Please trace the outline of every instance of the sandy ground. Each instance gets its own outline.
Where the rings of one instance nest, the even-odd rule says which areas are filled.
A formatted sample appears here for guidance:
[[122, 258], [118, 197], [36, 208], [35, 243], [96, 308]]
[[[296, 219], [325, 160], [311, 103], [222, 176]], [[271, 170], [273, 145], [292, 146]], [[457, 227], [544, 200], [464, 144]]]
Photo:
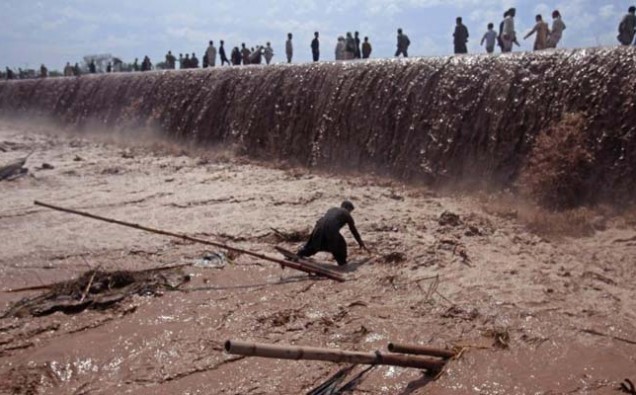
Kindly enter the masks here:
[[[94, 267], [134, 270], [194, 262], [213, 249], [33, 206], [34, 199], [93, 213], [221, 241], [275, 256], [276, 239], [269, 227], [287, 231], [307, 231], [326, 209], [348, 198], [357, 206], [354, 216], [364, 240], [382, 256], [396, 251], [405, 254], [406, 261], [389, 263], [380, 258], [345, 271], [347, 283], [320, 280], [242, 255], [223, 268], [187, 267], [194, 279], [180, 292], [166, 292], [160, 297], [133, 297], [115, 309], [68, 315], [58, 313], [42, 318], [5, 318], [0, 321], [0, 393], [95, 394], [302, 394], [338, 370], [339, 365], [322, 362], [286, 361], [233, 357], [222, 352], [223, 342], [228, 339], [370, 351], [383, 350], [390, 341], [463, 348], [462, 357], [449, 362], [443, 374], [435, 380], [414, 369], [379, 367], [367, 376], [355, 393], [380, 394], [459, 394], [614, 393], [624, 378], [636, 379], [636, 254], [636, 228], [615, 217], [592, 236], [580, 238], [550, 237], [530, 233], [513, 217], [492, 216], [475, 197], [442, 194], [367, 175], [332, 175], [295, 168], [266, 166], [225, 155], [183, 154], [177, 149], [149, 143], [114, 143], [0, 122], [0, 157], [4, 163], [35, 151], [28, 161], [29, 176], [0, 184], [0, 289], [6, 290], [70, 279]], [[38, 293], [0, 293], [0, 309], [4, 311], [18, 299]], [[348, 230], [343, 230], [353, 262], [368, 257], [356, 245]], [[439, 216], [446, 211], [458, 214], [462, 223], [441, 225]], [[279, 243], [285, 248], [296, 249], [300, 243]], [[318, 255], [319, 261], [333, 263], [329, 255]], [[55, 169], [37, 169], [44, 163], [52, 164]]]

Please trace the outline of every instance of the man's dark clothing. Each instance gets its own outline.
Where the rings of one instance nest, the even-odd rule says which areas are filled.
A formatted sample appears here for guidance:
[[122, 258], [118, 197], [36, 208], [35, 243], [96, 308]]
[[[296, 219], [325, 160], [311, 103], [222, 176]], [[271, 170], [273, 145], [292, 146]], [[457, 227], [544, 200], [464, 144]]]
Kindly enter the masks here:
[[364, 246], [356, 227], [353, 219], [349, 211], [343, 208], [332, 208], [316, 223], [309, 240], [302, 249], [298, 252], [298, 256], [303, 257], [309, 257], [321, 251], [330, 252], [334, 257], [339, 265], [346, 265], [347, 261], [347, 248], [346, 241], [340, 233], [340, 229], [347, 223], [351, 232], [360, 246]]
[[372, 51], [372, 48], [370, 43], [368, 42], [364, 42], [362, 45], [362, 53], [363, 59], [367, 59], [369, 58]]
[[221, 62], [221, 66], [223, 66], [226, 62], [229, 66], [230, 65], [230, 61], [228, 59], [223, 45], [221, 45], [219, 49], [219, 54]]
[[468, 30], [465, 25], [459, 23], [456, 27], [454, 34], [454, 48], [455, 54], [465, 54], [469, 51], [467, 51], [467, 46], [466, 46], [468, 39], [469, 35]]
[[356, 35], [354, 38], [355, 42], [355, 47], [354, 58], [356, 59], [360, 59], [361, 57], [361, 51], [360, 47], [361, 41], [359, 37], [359, 36]]
[[314, 62], [318, 62], [319, 60], [319, 42], [318, 38], [315, 38], [312, 40], [311, 47], [313, 59]]
[[400, 33], [397, 37], [397, 50], [395, 56], [398, 57], [401, 53], [404, 57], [408, 57], [408, 48], [410, 45], [410, 41], [407, 35], [402, 33]]

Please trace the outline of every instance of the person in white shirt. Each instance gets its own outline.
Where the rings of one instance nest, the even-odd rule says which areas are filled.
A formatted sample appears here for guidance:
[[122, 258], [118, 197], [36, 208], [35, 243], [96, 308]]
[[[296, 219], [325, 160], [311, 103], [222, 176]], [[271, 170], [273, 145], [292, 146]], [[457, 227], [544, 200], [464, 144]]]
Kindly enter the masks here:
[[492, 54], [494, 51], [497, 37], [497, 33], [494, 30], [494, 24], [489, 22], [488, 26], [488, 30], [484, 35], [481, 41], [481, 45], [483, 46], [485, 41], [486, 45], [486, 50], [488, 54]]
[[550, 34], [548, 38], [547, 45], [548, 48], [556, 48], [562, 37], [563, 32], [566, 28], [566, 26], [562, 20], [561, 14], [557, 9], [552, 13], [553, 21], [552, 28]]
[[502, 33], [501, 37], [502, 43], [502, 52], [511, 52], [513, 45], [516, 41], [516, 33], [515, 29], [514, 18], [516, 14], [516, 9], [512, 8], [508, 11], [503, 23]]
[[293, 54], [292, 35], [291, 33], [288, 33], [288, 39], [286, 42], [286, 49], [287, 63], [291, 63], [292, 61]]

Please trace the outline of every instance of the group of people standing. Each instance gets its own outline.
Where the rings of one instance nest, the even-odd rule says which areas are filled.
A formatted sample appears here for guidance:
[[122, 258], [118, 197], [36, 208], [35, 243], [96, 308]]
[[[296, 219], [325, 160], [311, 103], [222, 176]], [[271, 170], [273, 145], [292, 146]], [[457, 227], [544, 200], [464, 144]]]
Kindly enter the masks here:
[[[228, 57], [222, 39], [218, 49], [211, 40], [202, 58], [202, 67], [216, 67], [218, 57], [221, 65], [240, 65], [261, 64], [263, 60], [269, 65], [274, 57], [274, 51], [270, 42], [249, 49], [244, 42], [240, 47], [234, 47]], [[515, 29], [516, 8], [510, 8], [504, 14], [497, 33], [493, 23], [488, 24], [487, 31], [482, 37], [480, 45], [485, 45], [486, 53], [493, 54], [497, 45], [503, 53], [511, 52], [514, 45], [520, 46]], [[525, 35], [524, 40], [535, 35], [534, 51], [557, 47], [562, 38], [566, 26], [559, 11], [552, 11], [552, 23], [551, 28], [541, 15], [536, 15], [534, 27]], [[335, 60], [340, 61], [370, 58], [373, 49], [368, 37], [361, 40], [359, 32], [347, 32], [345, 37], [339, 36], [335, 49]], [[617, 40], [623, 45], [636, 45], [634, 41], [636, 34], [636, 6], [631, 6], [619, 24]], [[180, 53], [178, 58], [168, 51], [163, 65], [158, 68], [176, 69], [178, 64], [179, 69], [199, 68], [199, 60], [194, 53], [184, 55]], [[467, 54], [468, 48], [469, 32], [461, 17], [457, 17], [453, 35], [454, 53], [459, 54]], [[397, 31], [397, 49], [394, 56], [408, 57], [408, 51], [411, 43], [409, 38], [400, 27]], [[313, 62], [319, 62], [321, 57], [319, 32], [315, 32], [310, 45]], [[152, 71], [153, 66], [148, 56], [144, 56], [141, 66], [136, 58], [134, 63], [128, 66], [128, 70], [137, 71]], [[287, 63], [291, 63], [294, 55], [293, 34], [289, 32], [285, 44], [285, 52]], [[68, 61], [63, 71], [63, 76], [79, 76], [83, 72], [77, 62], [73, 67]], [[5, 73], [0, 73], [5, 79], [26, 78], [26, 73], [21, 70], [17, 77], [14, 71], [7, 67]], [[94, 60], [87, 65], [88, 73], [96, 73], [97, 69]], [[48, 77], [48, 70], [43, 64], [40, 69], [40, 77]], [[114, 71], [110, 62], [106, 68], [106, 72]], [[126, 70], [119, 67], [119, 71]]]
[[[364, 41], [361, 41], [359, 32], [355, 31], [353, 36], [351, 32], [346, 32], [346, 38], [340, 35], [338, 38], [335, 50], [335, 61], [343, 61], [357, 59], [366, 59], [370, 58], [372, 51], [372, 47], [368, 37], [364, 37]], [[314, 61], [318, 61], [315, 55], [314, 57]], [[313, 42], [312, 44], [312, 52], [313, 50]]]
[[[512, 51], [514, 45], [520, 46], [517, 37], [515, 26], [516, 8], [511, 8], [504, 13], [504, 18], [500, 24], [498, 34], [494, 29], [494, 23], [488, 24], [486, 33], [482, 37], [480, 44], [482, 47], [485, 43], [486, 52], [490, 54], [494, 53], [496, 45], [500, 47], [502, 53], [507, 53]], [[525, 39], [536, 34], [534, 48], [535, 51], [542, 50], [549, 48], [556, 48], [561, 39], [566, 26], [562, 19], [560, 12], [556, 9], [552, 14], [553, 21], [551, 29], [540, 14], [535, 17], [536, 22], [533, 28], [524, 38]], [[464, 25], [461, 16], [456, 21], [456, 27], [453, 35], [454, 39], [454, 50], [455, 54], [464, 54], [468, 53], [467, 46], [469, 35], [468, 28]]]

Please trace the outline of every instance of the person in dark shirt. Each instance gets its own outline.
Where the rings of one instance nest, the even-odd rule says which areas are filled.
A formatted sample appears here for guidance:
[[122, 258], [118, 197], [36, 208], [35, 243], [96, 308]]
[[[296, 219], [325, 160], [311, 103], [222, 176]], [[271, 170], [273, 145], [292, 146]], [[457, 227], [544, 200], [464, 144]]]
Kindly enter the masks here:
[[231, 54], [232, 64], [235, 66], [239, 66], [241, 63], [242, 58], [241, 53], [238, 47], [234, 47]]
[[226, 62], [228, 65], [232, 65], [231, 64], [226, 55], [226, 52], [224, 48], [224, 42], [222, 39], [220, 42], [219, 50], [219, 54], [221, 62], [221, 66], [223, 66]]
[[362, 46], [362, 55], [363, 59], [368, 59], [370, 56], [372, 51], [372, 47], [369, 41], [369, 37], [365, 37]]
[[360, 46], [361, 42], [358, 31], [355, 31], [354, 36], [355, 43], [355, 47], [354, 58], [356, 59], [360, 59], [361, 57], [361, 51]]
[[89, 71], [91, 74], [95, 74], [96, 72], [96, 66], [94, 60], [91, 60], [88, 67], [89, 67]]
[[347, 245], [345, 240], [340, 233], [340, 229], [345, 225], [348, 225], [351, 232], [361, 248], [366, 248], [356, 228], [351, 213], [354, 209], [353, 204], [348, 201], [344, 201], [339, 208], [334, 207], [328, 210], [324, 216], [316, 223], [309, 240], [296, 254], [300, 257], [309, 257], [321, 251], [330, 252], [340, 266], [347, 264]]
[[313, 59], [314, 63], [319, 61], [319, 32], [315, 32], [314, 34], [314, 38], [311, 43], [311, 47]]
[[395, 57], [400, 57], [398, 56], [403, 55], [404, 57], [408, 57], [408, 49], [410, 45], [410, 41], [407, 35], [403, 33], [403, 31], [400, 27], [397, 31], [398, 35], [397, 36], [397, 50], [395, 54]]
[[190, 60], [190, 68], [198, 68], [199, 66], [199, 61], [194, 52], [193, 52], [191, 57]]
[[242, 43], [241, 54], [241, 59], [243, 63], [243, 65], [249, 65], [250, 63], [249, 59], [252, 52], [251, 50], [247, 48], [245, 43]]
[[456, 26], [455, 31], [453, 35], [454, 39], [454, 54], [467, 54], [467, 44], [469, 36], [468, 30], [462, 22], [462, 18], [458, 17], [456, 20]]

